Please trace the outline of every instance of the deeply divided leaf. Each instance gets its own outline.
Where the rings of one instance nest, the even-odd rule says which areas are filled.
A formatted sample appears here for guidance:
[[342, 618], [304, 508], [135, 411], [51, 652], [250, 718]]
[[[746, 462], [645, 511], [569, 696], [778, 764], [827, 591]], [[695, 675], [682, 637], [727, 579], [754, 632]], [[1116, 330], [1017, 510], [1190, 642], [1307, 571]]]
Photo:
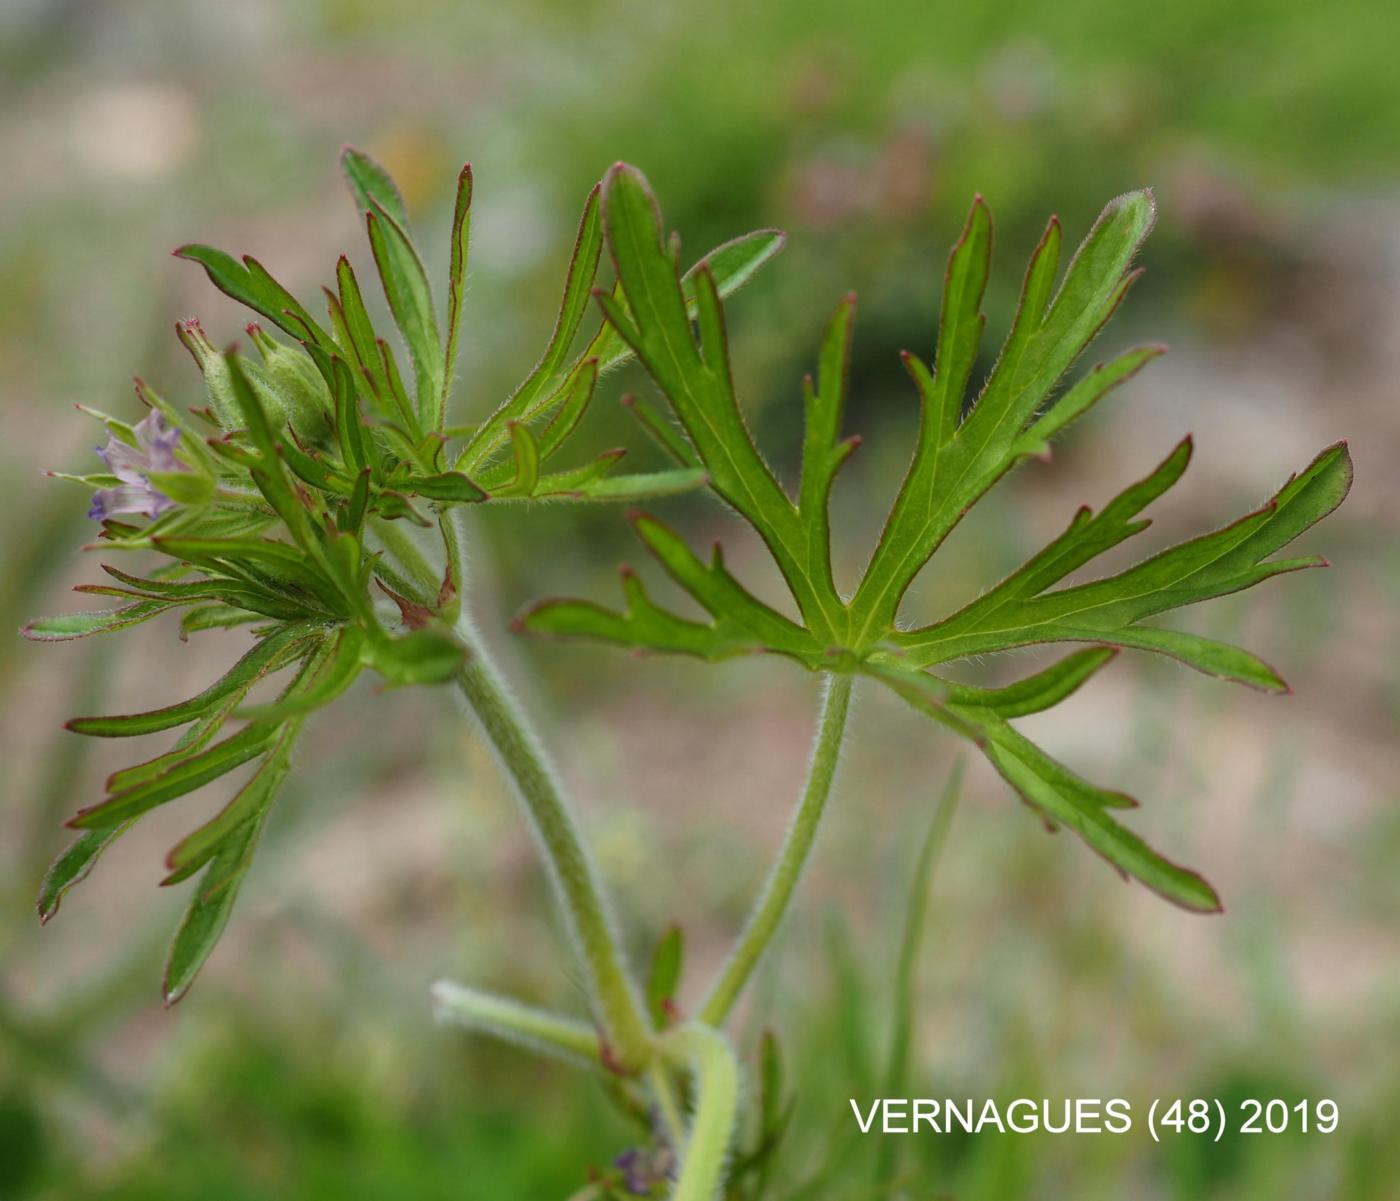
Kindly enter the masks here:
[[[619, 164], [606, 178], [602, 200], [603, 228], [619, 281], [615, 291], [597, 297], [613, 329], [645, 366], [676, 424], [639, 397], [631, 406], [644, 428], [679, 464], [704, 471], [713, 490], [758, 532], [772, 555], [800, 618], [794, 621], [745, 588], [728, 571], [719, 550], [705, 563], [674, 530], [645, 514], [633, 523], [647, 550], [706, 613], [704, 621], [681, 616], [654, 602], [637, 574], [624, 569], [622, 611], [579, 600], [540, 601], [520, 616], [519, 627], [542, 635], [599, 639], [640, 650], [686, 654], [713, 661], [756, 651], [784, 655], [813, 670], [856, 671], [884, 683], [928, 716], [976, 743], [1014, 790], [1050, 823], [1067, 826], [1121, 870], [1191, 910], [1213, 911], [1219, 900], [1199, 876], [1164, 859], [1109, 815], [1129, 798], [1089, 785], [1016, 732], [1007, 722], [1062, 702], [1124, 647], [1168, 654], [1200, 670], [1275, 692], [1286, 688], [1274, 670], [1251, 653], [1201, 636], [1142, 623], [1155, 615], [1243, 589], [1279, 573], [1321, 564], [1318, 557], [1273, 558], [1277, 551], [1338, 506], [1350, 485], [1351, 465], [1344, 445], [1329, 448], [1255, 513], [1110, 576], [1066, 586], [1063, 581], [1150, 524], [1138, 514], [1180, 479], [1192, 452], [1187, 438], [1148, 476], [1125, 489], [1097, 514], [1083, 507], [1060, 537], [997, 585], [941, 621], [911, 628], [900, 619], [907, 588], [951, 531], [999, 479], [1026, 458], [1048, 458], [1051, 440], [1162, 351], [1157, 345], [1128, 350], [1067, 386], [1061, 382], [1118, 306], [1135, 277], [1132, 262], [1155, 218], [1151, 193], [1129, 192], [1107, 206], [1061, 274], [1061, 224], [1052, 218], [1029, 263], [1014, 323], [987, 378], [972, 388], [985, 320], [980, 309], [991, 271], [992, 220], [979, 196], [947, 263], [932, 366], [913, 354], [903, 356], [920, 403], [920, 427], [907, 473], [859, 583], [848, 593], [839, 589], [832, 570], [828, 508], [833, 478], [858, 441], [842, 434], [856, 302], [843, 298], [824, 333], [814, 378], [805, 382], [802, 474], [795, 499], [778, 483], [747, 427], [731, 372], [720, 289], [705, 262], [683, 280], [655, 200], [639, 171]], [[1090, 644], [1052, 666], [1005, 687], [990, 689], [945, 680], [930, 670], [947, 662], [1053, 641]]]

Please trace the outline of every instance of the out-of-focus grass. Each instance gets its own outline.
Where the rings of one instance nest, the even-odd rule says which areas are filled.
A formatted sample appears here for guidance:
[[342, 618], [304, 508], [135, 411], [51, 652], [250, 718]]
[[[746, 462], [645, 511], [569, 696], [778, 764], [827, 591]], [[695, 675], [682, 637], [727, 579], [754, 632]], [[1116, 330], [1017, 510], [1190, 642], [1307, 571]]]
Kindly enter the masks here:
[[[1160, 663], [1118, 666], [1047, 735], [1072, 763], [1145, 797], [1141, 827], [1212, 873], [1231, 905], [1224, 922], [1195, 922], [1116, 885], [1090, 856], [1046, 837], [976, 770], [934, 891], [913, 1082], [929, 1095], [1128, 1095], [1334, 1095], [1344, 1108], [1336, 1137], [1154, 1147], [1145, 1136], [910, 1140], [906, 1164], [922, 1197], [1381, 1198], [1400, 1171], [1385, 1122], [1397, 1095], [1395, 736], [1400, 568], [1384, 450], [1400, 433], [1393, 387], [1400, 108], [1388, 41], [1362, 6], [1188, 1], [1150, 11], [1078, 0], [981, 6], [802, 3], [319, 3], [27, 0], [0, 9], [0, 362], [0, 608], [9, 623], [70, 602], [61, 587], [81, 575], [82, 497], [35, 474], [81, 462], [94, 438], [70, 403], [132, 412], [131, 372], [192, 403], [198, 380], [166, 331], [194, 312], [224, 341], [239, 336], [242, 316], [166, 250], [191, 237], [255, 254], [305, 294], [360, 237], [332, 169], [339, 142], [364, 144], [394, 168], [429, 246], [440, 252], [452, 173], [469, 156], [479, 181], [464, 376], [475, 413], [500, 398], [540, 350], [578, 203], [610, 160], [627, 157], [647, 170], [690, 253], [759, 224], [788, 228], [789, 250], [735, 306], [736, 362], [757, 431], [782, 468], [791, 464], [797, 385], [829, 307], [849, 287], [862, 294], [851, 424], [868, 438], [838, 496], [837, 536], [852, 569], [902, 469], [913, 407], [895, 352], [929, 348], [941, 260], [975, 189], [993, 203], [1000, 257], [988, 306], [994, 329], [1015, 304], [1017, 267], [1050, 209], [1078, 233], [1109, 194], [1152, 183], [1164, 214], [1116, 340], [1170, 334], [1177, 351], [1113, 411], [1069, 440], [1055, 469], [1029, 471], [951, 542], [913, 604], [928, 615], [1013, 564], [1082, 500], [1098, 500], [1192, 425], [1201, 437], [1196, 486], [1163, 521], [1176, 530], [1249, 504], [1326, 439], [1352, 433], [1361, 472], [1356, 496], [1315, 542], [1339, 564], [1332, 578], [1283, 580], [1266, 598], [1218, 605], [1203, 630], [1248, 637], [1298, 685], [1291, 703], [1239, 695]], [[429, 697], [352, 698], [315, 739], [210, 975], [176, 1014], [154, 1003], [160, 946], [180, 900], [153, 889], [168, 824], [120, 847], [40, 938], [29, 905], [44, 861], [63, 840], [52, 816], [88, 801], [109, 759], [56, 728], [80, 704], [168, 700], [205, 651], [150, 630], [107, 650], [0, 643], [4, 809], [0, 814], [0, 1197], [563, 1197], [630, 1140], [589, 1082], [429, 1026], [426, 983], [452, 973], [576, 1009], [578, 992], [547, 924], [548, 891], [488, 765]], [[675, 917], [687, 924], [693, 992], [741, 918], [796, 787], [812, 719], [809, 683], [770, 665], [633, 664], [591, 647], [507, 647], [540, 676], [530, 700], [547, 715], [639, 949]], [[877, 1077], [908, 860], [951, 749], [872, 699], [811, 880], [747, 1021], [780, 1028], [800, 1091], [791, 1144], [773, 1177], [784, 1196], [832, 1162], [812, 1197], [866, 1197], [874, 1147], [852, 1140], [847, 1098]], [[608, 589], [615, 558], [636, 555], [616, 512], [557, 508], [527, 526], [509, 513], [479, 523], [480, 605], [492, 631], [528, 595]], [[710, 503], [686, 497], [667, 509], [688, 531], [744, 543]], [[597, 444], [638, 443], [611, 401], [636, 375], [612, 384], [590, 421]]]

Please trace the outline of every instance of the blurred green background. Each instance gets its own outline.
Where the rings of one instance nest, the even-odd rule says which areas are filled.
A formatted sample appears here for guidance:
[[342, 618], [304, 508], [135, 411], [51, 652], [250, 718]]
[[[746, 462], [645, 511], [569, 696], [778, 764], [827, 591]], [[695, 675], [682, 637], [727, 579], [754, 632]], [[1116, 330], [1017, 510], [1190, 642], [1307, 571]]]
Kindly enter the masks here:
[[[67, 586], [94, 577], [81, 493], [38, 472], [88, 464], [97, 433], [75, 401], [132, 416], [131, 373], [192, 404], [200, 381], [170, 332], [175, 319], [198, 314], [218, 341], [239, 336], [240, 313], [168, 249], [192, 238], [256, 256], [305, 297], [362, 241], [334, 164], [342, 141], [369, 149], [395, 172], [431, 252], [442, 251], [455, 171], [469, 157], [478, 181], [460, 420], [493, 406], [534, 361], [548, 330], [579, 205], [614, 158], [642, 166], [691, 253], [761, 224], [790, 231], [785, 254], [731, 306], [737, 375], [757, 432], [781, 468], [793, 463], [799, 385], [830, 307], [850, 288], [862, 298], [850, 424], [866, 441], [836, 493], [837, 568], [856, 571], [901, 475], [916, 416], [897, 350], [930, 352], [943, 259], [976, 190], [998, 219], [989, 324], [1004, 331], [1025, 258], [1052, 210], [1078, 238], [1106, 199], [1134, 185], [1154, 185], [1162, 211], [1141, 281], [1102, 349], [1161, 338], [1173, 351], [1068, 440], [1052, 464], [1027, 467], [959, 531], [911, 595], [911, 615], [935, 617], [1033, 551], [1083, 501], [1098, 503], [1194, 431], [1197, 461], [1142, 546], [1236, 516], [1336, 437], [1351, 438], [1359, 481], [1343, 511], [1308, 538], [1335, 566], [1209, 606], [1194, 628], [1248, 641], [1294, 683], [1293, 698], [1256, 696], [1155, 661], [1121, 660], [1035, 732], [1074, 767], [1145, 798], [1135, 828], [1208, 874], [1227, 900], [1224, 918], [1192, 918], [1127, 885], [1069, 837], [1050, 838], [976, 762], [935, 882], [916, 1027], [916, 1095], [1166, 1098], [1333, 1097], [1342, 1109], [1337, 1134], [1152, 1142], [1147, 1136], [920, 1138], [905, 1145], [909, 1198], [1388, 1198], [1400, 1180], [1400, 967], [1397, 536], [1393, 457], [1400, 435], [1400, 88], [1381, 6], [1275, 0], [952, 4], [462, 2], [5, 0], [0, 6], [0, 626], [76, 605]], [[0, 1198], [564, 1199], [632, 1139], [593, 1084], [558, 1066], [432, 1026], [427, 985], [445, 975], [578, 1011], [579, 993], [527, 835], [486, 758], [441, 696], [355, 693], [315, 726], [225, 940], [192, 997], [171, 1013], [158, 1004], [159, 960], [184, 898], [155, 889], [162, 852], [216, 796], [195, 796], [141, 824], [40, 933], [31, 900], [69, 812], [95, 797], [113, 756], [59, 729], [65, 715], [155, 703], [192, 690], [230, 647], [144, 627], [109, 645], [0, 643]], [[560, 753], [639, 958], [672, 920], [687, 929], [691, 1000], [741, 921], [798, 790], [814, 713], [815, 681], [772, 661], [711, 667], [511, 640], [505, 621], [527, 599], [554, 590], [611, 599], [614, 562], [638, 555], [618, 511], [494, 511], [475, 522], [478, 613]], [[874, 1139], [854, 1139], [847, 1097], [873, 1097], [911, 856], [957, 748], [888, 698], [859, 697], [853, 744], [801, 903], [743, 1018], [745, 1055], [766, 1024], [781, 1030], [797, 1086], [798, 1117], [774, 1176], [777, 1197], [867, 1198]], [[755, 549], [713, 503], [687, 497], [662, 503], [697, 543], [719, 534], [745, 566]], [[586, 437], [646, 452], [614, 402], [637, 376], [608, 380]]]

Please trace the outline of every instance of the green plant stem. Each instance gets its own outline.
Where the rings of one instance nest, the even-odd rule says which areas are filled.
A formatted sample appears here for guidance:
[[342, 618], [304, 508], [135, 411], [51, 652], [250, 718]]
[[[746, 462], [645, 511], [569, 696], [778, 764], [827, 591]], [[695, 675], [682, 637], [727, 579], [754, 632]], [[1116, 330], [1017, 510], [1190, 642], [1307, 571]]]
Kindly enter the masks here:
[[738, 1062], [726, 1037], [707, 1025], [689, 1023], [664, 1034], [659, 1045], [664, 1056], [671, 1062], [690, 1069], [694, 1076], [695, 1110], [688, 1137], [681, 1154], [680, 1173], [670, 1201], [714, 1201], [723, 1178], [738, 1108], [740, 1087]]
[[684, 1141], [684, 1124], [682, 1112], [667, 1065], [659, 1058], [654, 1058], [647, 1070], [647, 1083], [655, 1099], [657, 1108], [672, 1146], [678, 1150]]
[[596, 1030], [589, 1024], [561, 1016], [506, 998], [450, 982], [439, 982], [432, 987], [433, 1010], [439, 1019], [509, 1040], [523, 1043], [537, 1050], [558, 1053], [596, 1065], [600, 1063], [599, 1044]]
[[639, 998], [630, 979], [593, 864], [584, 849], [580, 835], [540, 743], [513, 702], [484, 649], [464, 618], [458, 620], [457, 631], [469, 654], [457, 677], [460, 691], [482, 727], [529, 816], [557, 890], [568, 929], [581, 954], [597, 1019], [600, 1023], [612, 1066], [630, 1072], [640, 1069], [649, 1060], [651, 1040]]
[[[567, 929], [582, 958], [590, 998], [605, 1044], [601, 1049], [610, 1068], [629, 1073], [641, 1070], [652, 1056], [652, 1041], [641, 1000], [633, 986], [595, 869], [586, 851], [562, 790], [536, 734], [514, 700], [462, 607], [453, 628], [468, 655], [456, 681], [468, 708], [477, 719], [529, 817], [557, 893]], [[440, 577], [417, 544], [386, 522], [377, 528], [386, 545], [424, 591], [436, 596]], [[463, 559], [455, 523], [449, 517], [440, 524], [447, 560], [456, 575]]]
[[843, 740], [853, 680], [849, 674], [828, 675], [817, 736], [802, 798], [777, 860], [744, 931], [700, 1010], [699, 1019], [716, 1028], [724, 1023], [782, 921], [809, 856], [833, 782]]

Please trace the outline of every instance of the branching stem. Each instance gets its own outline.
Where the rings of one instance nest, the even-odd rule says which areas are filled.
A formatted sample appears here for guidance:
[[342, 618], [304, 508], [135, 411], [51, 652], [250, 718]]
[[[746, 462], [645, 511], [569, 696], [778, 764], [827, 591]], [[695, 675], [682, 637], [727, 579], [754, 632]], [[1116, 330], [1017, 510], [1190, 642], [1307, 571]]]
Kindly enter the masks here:
[[458, 686], [470, 710], [475, 715], [528, 814], [560, 899], [564, 919], [581, 955], [591, 998], [614, 1066], [629, 1071], [640, 1069], [650, 1057], [650, 1036], [595, 871], [541, 744], [512, 700], [483, 647], [464, 619], [456, 626], [469, 654], [458, 675]]
[[439, 1019], [552, 1053], [598, 1065], [600, 1061], [597, 1031], [587, 1023], [555, 1014], [514, 1000], [461, 985], [444, 981], [434, 985], [432, 991], [434, 1010]]
[[[558, 896], [567, 929], [580, 952], [593, 1011], [602, 1031], [610, 1067], [627, 1072], [641, 1070], [652, 1055], [651, 1036], [640, 999], [631, 980], [594, 865], [586, 852], [562, 788], [531, 725], [513, 699], [463, 609], [453, 626], [468, 655], [456, 681], [469, 712], [476, 718], [529, 817]], [[436, 591], [438, 575], [419, 547], [396, 530], [380, 529], [388, 546], [425, 591]], [[452, 574], [461, 570], [461, 557], [452, 523], [444, 520], [441, 529]]]
[[713, 1201], [722, 1183], [738, 1108], [740, 1089], [738, 1064], [728, 1039], [714, 1028], [690, 1022], [663, 1035], [658, 1047], [668, 1060], [691, 1071], [694, 1078], [695, 1110], [687, 1141], [681, 1152], [680, 1174], [670, 1201]]

